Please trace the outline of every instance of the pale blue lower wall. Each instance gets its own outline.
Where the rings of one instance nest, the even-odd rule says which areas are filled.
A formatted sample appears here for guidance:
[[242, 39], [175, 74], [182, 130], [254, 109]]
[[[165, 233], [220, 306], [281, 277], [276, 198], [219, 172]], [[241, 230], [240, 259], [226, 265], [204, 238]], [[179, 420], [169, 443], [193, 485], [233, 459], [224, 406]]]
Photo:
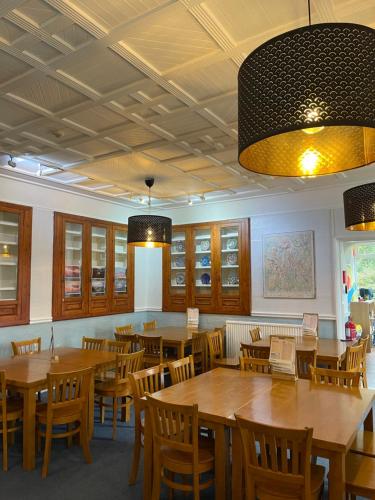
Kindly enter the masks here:
[[[11, 355], [10, 340], [23, 340], [41, 336], [42, 340], [42, 349], [48, 349], [51, 335], [51, 326], [54, 327], [55, 346], [66, 346], [79, 347], [83, 336], [103, 338], [113, 338], [114, 327], [121, 325], [131, 323], [136, 331], [141, 331], [143, 322], [155, 319], [159, 326], [181, 326], [186, 324], [186, 313], [151, 312], [137, 312], [129, 314], [115, 315], [55, 322], [0, 328], [0, 357], [6, 357]], [[248, 317], [211, 314], [200, 314], [200, 327], [210, 329], [222, 326], [226, 320], [243, 320], [265, 322], [301, 324], [301, 320], [288, 318], [271, 318], [254, 316]], [[319, 320], [319, 337], [324, 338], [335, 338], [336, 326], [335, 321]]]
[[[283, 318], [275, 318], [256, 316], [240, 316], [213, 314], [200, 314], [199, 319], [199, 327], [210, 329], [223, 326], [227, 320], [233, 320], [255, 322], [279, 323], [294, 324], [301, 324], [301, 319]], [[186, 324], [186, 313], [148, 312], [148, 321], [155, 319], [159, 326], [177, 325], [181, 326]], [[331, 320], [319, 320], [319, 338], [336, 338], [336, 322]]]
[[24, 340], [40, 336], [42, 339], [42, 349], [48, 349], [51, 335], [51, 326], [54, 327], [55, 346], [66, 346], [79, 347], [83, 336], [103, 338], [113, 338], [114, 327], [130, 323], [133, 324], [135, 330], [142, 330], [142, 323], [147, 320], [148, 316], [146, 312], [137, 312], [135, 313], [105, 316], [72, 320], [43, 323], [10, 327], [4, 327], [0, 329], [0, 357], [6, 357], [11, 355], [11, 348], [10, 341], [15, 340]]

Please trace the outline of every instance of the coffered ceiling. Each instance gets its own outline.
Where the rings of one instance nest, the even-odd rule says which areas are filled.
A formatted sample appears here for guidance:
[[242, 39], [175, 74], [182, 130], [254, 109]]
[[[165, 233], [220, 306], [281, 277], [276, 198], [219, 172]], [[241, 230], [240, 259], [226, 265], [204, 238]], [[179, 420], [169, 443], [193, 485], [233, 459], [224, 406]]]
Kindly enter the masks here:
[[[0, 171], [10, 174], [17, 172], [66, 185], [133, 204], [143, 202], [146, 191], [143, 181], [146, 176], [154, 176], [156, 180], [152, 193], [159, 207], [196, 202], [250, 196], [263, 196], [374, 179], [375, 166], [323, 178], [293, 179], [274, 178], [253, 174], [241, 168], [237, 161], [237, 72], [246, 55], [263, 42], [275, 35], [307, 23], [306, 0], [2, 0], [0, 4], [0, 149]], [[359, 23], [375, 27], [375, 0], [312, 0], [312, 22], [338, 21]], [[8, 167], [8, 153], [15, 156], [16, 168]]]

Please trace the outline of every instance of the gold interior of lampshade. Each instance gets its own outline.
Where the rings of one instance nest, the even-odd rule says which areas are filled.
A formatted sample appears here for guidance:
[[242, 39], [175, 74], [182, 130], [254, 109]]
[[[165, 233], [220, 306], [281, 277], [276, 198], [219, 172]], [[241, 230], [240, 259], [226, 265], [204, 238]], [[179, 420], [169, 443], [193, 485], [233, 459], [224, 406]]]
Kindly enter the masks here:
[[375, 231], [375, 221], [369, 221], [371, 222], [359, 223], [348, 227], [345, 229], [352, 231]]
[[147, 241], [142, 241], [138, 242], [132, 242], [127, 244], [130, 246], [134, 246], [152, 248], [161, 248], [170, 246], [170, 244], [168, 243], [159, 242]]
[[325, 175], [352, 169], [363, 166], [375, 161], [375, 129], [356, 126], [320, 126], [315, 128], [314, 133], [306, 133], [303, 129], [277, 135], [261, 140], [242, 151], [239, 157], [240, 165], [254, 172], [275, 176], [295, 177]]

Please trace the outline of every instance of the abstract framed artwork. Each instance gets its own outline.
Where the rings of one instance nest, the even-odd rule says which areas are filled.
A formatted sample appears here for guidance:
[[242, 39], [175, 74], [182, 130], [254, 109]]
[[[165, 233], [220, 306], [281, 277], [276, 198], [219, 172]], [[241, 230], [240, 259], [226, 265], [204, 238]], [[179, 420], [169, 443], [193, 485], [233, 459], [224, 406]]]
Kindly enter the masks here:
[[288, 233], [263, 235], [263, 284], [264, 298], [285, 298], [308, 299], [315, 298], [316, 294], [315, 271], [314, 238], [314, 231], [308, 230]]

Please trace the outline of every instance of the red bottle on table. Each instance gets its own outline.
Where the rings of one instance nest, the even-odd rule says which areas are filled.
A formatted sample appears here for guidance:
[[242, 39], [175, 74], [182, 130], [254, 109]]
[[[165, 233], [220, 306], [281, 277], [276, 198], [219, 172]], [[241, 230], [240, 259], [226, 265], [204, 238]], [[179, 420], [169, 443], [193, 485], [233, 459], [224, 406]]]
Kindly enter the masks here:
[[356, 339], [357, 334], [356, 327], [355, 323], [352, 320], [351, 316], [349, 316], [348, 320], [345, 324], [345, 336], [346, 340], [352, 340]]

